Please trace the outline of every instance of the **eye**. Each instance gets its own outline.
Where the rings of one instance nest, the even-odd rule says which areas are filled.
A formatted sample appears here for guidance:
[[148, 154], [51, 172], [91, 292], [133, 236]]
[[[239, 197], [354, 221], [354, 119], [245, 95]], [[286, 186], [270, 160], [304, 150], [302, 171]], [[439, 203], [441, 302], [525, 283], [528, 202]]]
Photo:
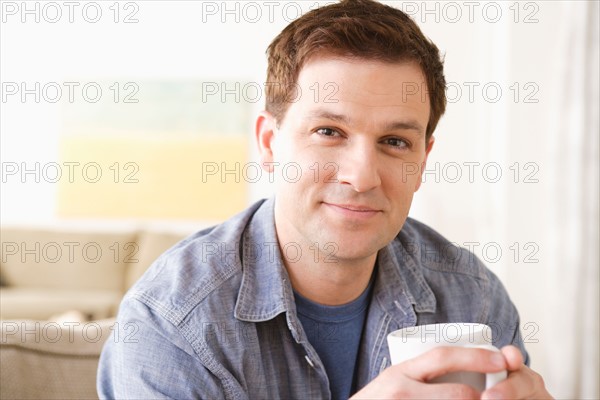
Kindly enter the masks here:
[[338, 137], [342, 135], [336, 130], [331, 128], [320, 128], [315, 131], [315, 132], [320, 135], [322, 136], [331, 137]]
[[408, 148], [410, 147], [410, 143], [409, 143], [403, 139], [397, 138], [389, 138], [384, 140], [384, 143], [392, 147], [400, 149]]

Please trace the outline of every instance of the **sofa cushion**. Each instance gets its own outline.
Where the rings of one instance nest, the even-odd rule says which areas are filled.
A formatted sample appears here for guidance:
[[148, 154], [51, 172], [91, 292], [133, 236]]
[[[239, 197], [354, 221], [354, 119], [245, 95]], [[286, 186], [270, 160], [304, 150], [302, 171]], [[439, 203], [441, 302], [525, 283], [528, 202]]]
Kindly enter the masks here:
[[14, 287], [69, 289], [125, 290], [125, 262], [128, 255], [127, 250], [134, 247], [135, 233], [115, 233], [63, 232], [32, 229], [2, 228], [1, 233], [1, 274], [6, 285]]
[[76, 309], [91, 319], [98, 319], [110, 317], [115, 315], [123, 294], [117, 290], [65, 290], [7, 287], [2, 287], [0, 291], [0, 319], [30, 319], [45, 320], [56, 314]]

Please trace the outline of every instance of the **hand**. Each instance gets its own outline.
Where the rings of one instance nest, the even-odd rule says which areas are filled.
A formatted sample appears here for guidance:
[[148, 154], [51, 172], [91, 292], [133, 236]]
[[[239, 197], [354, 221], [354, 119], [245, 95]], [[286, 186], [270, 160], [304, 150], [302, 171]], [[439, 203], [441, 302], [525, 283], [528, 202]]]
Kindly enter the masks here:
[[552, 399], [552, 397], [547, 391], [542, 377], [531, 369], [524, 365], [522, 355], [518, 348], [514, 346], [506, 346], [500, 349], [506, 361], [508, 374], [508, 378], [482, 393], [482, 399]]
[[[519, 361], [511, 351], [500, 353], [483, 349], [456, 347], [438, 347], [415, 358], [387, 368], [364, 388], [353, 396], [352, 399], [402, 399], [406, 398], [415, 399], [420, 398], [433, 399], [463, 399], [467, 398], [480, 399], [480, 393], [468, 385], [455, 383], [427, 383], [432, 379], [450, 372], [461, 371], [472, 371], [484, 373], [496, 372], [507, 370], [518, 372], [523, 368], [518, 365], [523, 365], [522, 356]], [[486, 392], [493, 394], [498, 389], [500, 394], [511, 393], [512, 383], [520, 384], [521, 379], [512, 380], [510, 385], [500, 387], [501, 383]], [[509, 370], [508, 362], [512, 363]], [[507, 354], [512, 358], [506, 359]]]

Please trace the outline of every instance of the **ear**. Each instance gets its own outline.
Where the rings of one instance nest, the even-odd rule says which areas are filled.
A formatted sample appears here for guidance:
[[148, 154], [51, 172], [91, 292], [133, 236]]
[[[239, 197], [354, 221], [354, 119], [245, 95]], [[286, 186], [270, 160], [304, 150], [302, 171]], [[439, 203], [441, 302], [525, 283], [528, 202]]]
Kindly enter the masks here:
[[421, 165], [419, 176], [415, 184], [415, 193], [420, 188], [422, 181], [422, 175], [426, 168], [427, 159], [435, 141], [435, 140], [434, 136], [431, 136], [427, 145], [424, 159]]
[[270, 173], [274, 170], [274, 161], [272, 145], [275, 137], [276, 121], [274, 117], [267, 111], [261, 111], [256, 119], [255, 132], [262, 169]]

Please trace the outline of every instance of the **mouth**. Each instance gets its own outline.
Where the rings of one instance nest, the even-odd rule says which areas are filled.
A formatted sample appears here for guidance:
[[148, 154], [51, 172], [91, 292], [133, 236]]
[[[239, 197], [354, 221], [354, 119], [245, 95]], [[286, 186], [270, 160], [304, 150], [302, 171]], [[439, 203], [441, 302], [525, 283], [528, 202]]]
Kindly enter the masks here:
[[323, 202], [324, 205], [329, 209], [337, 213], [347, 217], [356, 218], [361, 218], [365, 219], [370, 218], [382, 212], [382, 210], [374, 208], [370, 206], [361, 204], [349, 204], [331, 203]]

